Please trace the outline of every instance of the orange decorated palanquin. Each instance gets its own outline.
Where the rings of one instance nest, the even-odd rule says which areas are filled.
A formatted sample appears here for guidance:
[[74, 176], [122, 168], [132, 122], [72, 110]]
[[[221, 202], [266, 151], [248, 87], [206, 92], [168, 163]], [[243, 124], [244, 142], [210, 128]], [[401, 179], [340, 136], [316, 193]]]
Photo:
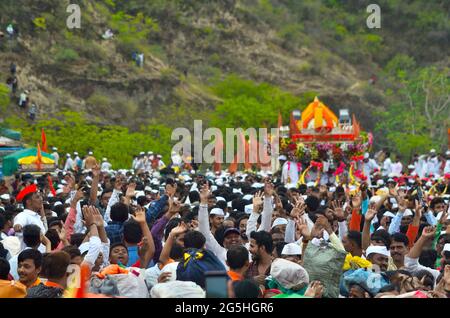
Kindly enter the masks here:
[[314, 101], [308, 105], [301, 115], [301, 119], [292, 115], [291, 116], [290, 131], [291, 139], [296, 142], [308, 143], [323, 142], [353, 142], [358, 140], [360, 133], [360, 126], [353, 114], [351, 122], [347, 111], [346, 109], [347, 120], [341, 120], [324, 104], [316, 97], [315, 97]]

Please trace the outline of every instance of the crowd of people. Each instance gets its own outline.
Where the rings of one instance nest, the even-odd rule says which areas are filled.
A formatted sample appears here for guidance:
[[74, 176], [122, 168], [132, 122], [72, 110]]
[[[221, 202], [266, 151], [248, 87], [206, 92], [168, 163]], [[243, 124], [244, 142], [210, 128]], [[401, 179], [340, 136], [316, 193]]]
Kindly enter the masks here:
[[445, 169], [429, 170], [421, 177], [421, 171], [402, 179], [403, 173], [393, 176], [384, 159], [382, 168], [373, 170], [370, 181], [355, 183], [344, 177], [337, 182], [317, 183], [288, 183], [282, 178], [285, 161], [275, 173], [269, 171], [228, 173], [223, 171], [201, 173], [197, 170], [183, 169], [177, 154], [172, 154], [173, 161], [166, 167], [152, 152], [136, 156], [131, 170], [112, 170], [110, 166], [99, 165], [91, 151], [82, 161], [76, 152], [73, 159], [68, 154], [65, 168], [54, 173], [38, 176], [20, 174], [0, 184], [0, 297], [75, 297], [118, 297], [161, 298], [206, 297], [211, 292], [207, 272], [216, 271], [224, 273], [228, 282], [222, 287], [225, 297], [250, 298], [389, 298], [447, 298], [450, 294], [450, 219], [449, 214], [450, 176]]

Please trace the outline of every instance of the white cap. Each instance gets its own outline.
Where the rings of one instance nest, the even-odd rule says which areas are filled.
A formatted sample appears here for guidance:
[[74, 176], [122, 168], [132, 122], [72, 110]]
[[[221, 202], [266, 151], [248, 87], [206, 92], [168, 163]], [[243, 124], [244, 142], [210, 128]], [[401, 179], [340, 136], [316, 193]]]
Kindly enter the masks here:
[[62, 193], [65, 191], [61, 188], [60, 187], [57, 191], [56, 189], [56, 193], [57, 195]]
[[378, 179], [380, 180], [377, 180], [377, 185], [380, 186], [384, 185], [384, 181], [382, 179]]
[[151, 192], [153, 190], [150, 186], [146, 186], [144, 190], [145, 191]]
[[287, 159], [288, 158], [284, 155], [280, 155], [278, 158], [278, 160], [282, 160], [286, 161]]
[[77, 156], [78, 156], [78, 152], [74, 152], [74, 155]]
[[107, 161], [107, 158], [104, 158], [102, 159], [104, 163], [105, 162]]
[[288, 223], [287, 219], [283, 218], [276, 218], [273, 223], [272, 225], [272, 229], [273, 228], [280, 225], [287, 225]]
[[296, 243], [288, 243], [290, 244], [286, 244], [283, 249], [281, 254], [284, 255], [302, 255], [302, 250], [300, 246]]
[[253, 212], [253, 204], [248, 204], [250, 205], [245, 205], [244, 210], [245, 213], [250, 214]]
[[367, 257], [371, 254], [380, 254], [388, 257], [391, 255], [385, 246], [374, 246], [372, 245], [368, 247], [366, 251], [366, 257]]
[[246, 200], [252, 200], [253, 199], [253, 195], [249, 194], [245, 194], [247, 195], [243, 196], [243, 199]]
[[145, 152], [140, 152], [139, 156], [140, 154], [140, 156], [145, 155]]
[[57, 201], [54, 203], [54, 207], [61, 205], [62, 205], [62, 202], [58, 201]]
[[135, 191], [135, 197], [138, 198], [142, 196], [145, 196], [145, 193], [142, 191]]
[[[147, 155], [148, 154], [149, 155], [153, 155], [153, 152], [152, 151], [148, 151]], [[145, 152], [142, 152], [142, 154], [145, 154]]]
[[225, 216], [225, 215], [224, 211], [220, 208], [213, 208], [210, 213], [210, 215], [212, 215]]
[[384, 216], [393, 217], [391, 218], [395, 217], [395, 214], [391, 213], [393, 212], [387, 211], [382, 215]]
[[444, 251], [449, 252], [450, 252], [450, 243], [446, 243], [444, 246], [443, 250], [441, 251], [446, 252]]
[[61, 182], [62, 185], [67, 185], [67, 181], [63, 180]]
[[53, 151], [57, 151], [59, 149], [55, 147], [52, 148]]
[[408, 165], [408, 169], [415, 169], [415, 166], [413, 165]]
[[65, 155], [70, 158], [72, 156], [68, 153]]
[[157, 158], [160, 159], [163, 157], [161, 155], [157, 155]]
[[241, 190], [239, 189], [237, 189], [233, 188], [232, 192], [235, 193], [241, 193], [242, 194]]
[[219, 196], [217, 197], [216, 198], [217, 203], [218, 202], [221, 201], [225, 201], [226, 202], [225, 198]]
[[84, 242], [86, 243], [82, 243], [79, 247], [79, 248], [81, 255], [88, 251], [89, 249], [89, 242]]
[[316, 182], [311, 182], [313, 181], [309, 182], [306, 184], [308, 188], [309, 187], [314, 187], [315, 183]]
[[448, 156], [450, 156], [450, 150], [447, 150], [445, 154]]
[[437, 151], [435, 149], [431, 149], [430, 152], [431, 153], [435, 153]]
[[254, 183], [250, 186], [253, 188], [263, 188], [264, 186], [264, 184], [255, 182], [256, 183]]
[[403, 217], [408, 216], [412, 216], [414, 215], [412, 211], [410, 209], [406, 209], [403, 214]]
[[366, 152], [364, 155], [364, 159], [368, 159], [370, 157], [369, 153]]
[[215, 184], [218, 186], [223, 186], [224, 185], [224, 181], [220, 178], [219, 178], [215, 180]]
[[94, 152], [90, 151], [89, 150], [88, 155], [93, 155], [93, 153]]
[[0, 198], [0, 199], [5, 200], [10, 200], [10, 195], [6, 193], [6, 194], [1, 195]]

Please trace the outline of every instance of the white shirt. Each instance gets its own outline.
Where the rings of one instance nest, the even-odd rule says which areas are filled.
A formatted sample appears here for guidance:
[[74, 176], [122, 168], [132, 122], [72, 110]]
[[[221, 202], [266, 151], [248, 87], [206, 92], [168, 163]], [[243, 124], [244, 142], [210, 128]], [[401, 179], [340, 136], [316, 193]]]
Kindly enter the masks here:
[[401, 162], [396, 162], [391, 165], [391, 172], [395, 174], [396, 176], [400, 176], [402, 172], [403, 167]]
[[392, 169], [392, 162], [390, 158], [389, 158], [385, 159], [385, 160], [383, 164], [383, 171], [382, 175], [385, 176], [389, 175], [391, 173]]
[[[295, 186], [298, 182], [300, 172], [298, 168], [298, 164], [296, 162], [288, 161], [286, 162], [285, 162], [282, 168], [282, 182], [286, 184], [295, 184]], [[290, 180], [287, 179], [289, 178]]]
[[23, 229], [24, 226], [33, 224], [39, 226], [41, 230], [41, 231], [44, 235], [46, 232], [46, 227], [45, 227], [40, 215], [32, 210], [26, 209], [24, 211], [19, 213], [14, 219], [14, 226], [17, 225], [21, 225]]
[[433, 158], [430, 157], [427, 162], [426, 167], [426, 173], [435, 175], [439, 175], [439, 165], [440, 167], [439, 161], [437, 157], [433, 157]]
[[56, 166], [58, 166], [59, 158], [59, 154], [57, 152], [53, 152], [52, 155], [54, 158]]
[[73, 159], [72, 158], [68, 158], [65, 164], [64, 169], [64, 170], [68, 170], [73, 169], [74, 163]]

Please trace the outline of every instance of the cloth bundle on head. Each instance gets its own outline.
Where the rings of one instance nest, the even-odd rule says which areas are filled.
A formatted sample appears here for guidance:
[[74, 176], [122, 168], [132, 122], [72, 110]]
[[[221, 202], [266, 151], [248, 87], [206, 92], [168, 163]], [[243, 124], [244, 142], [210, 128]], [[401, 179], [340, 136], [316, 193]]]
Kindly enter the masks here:
[[373, 296], [377, 294], [380, 290], [380, 289], [389, 284], [388, 278], [379, 273], [372, 272], [362, 268], [355, 270], [350, 270], [344, 273], [343, 278], [340, 285], [340, 293], [345, 296], [349, 296], [348, 295], [351, 285], [357, 284], [361, 286], [365, 290]]
[[306, 270], [301, 266], [296, 263], [284, 259], [278, 258], [272, 262], [270, 273], [273, 279], [277, 281], [284, 289], [297, 291], [302, 289], [306, 287], [309, 283], [309, 276]]
[[150, 294], [151, 298], [205, 298], [205, 292], [200, 286], [195, 283], [191, 281], [169, 281], [171, 282], [160, 283], [155, 285], [151, 290]]

